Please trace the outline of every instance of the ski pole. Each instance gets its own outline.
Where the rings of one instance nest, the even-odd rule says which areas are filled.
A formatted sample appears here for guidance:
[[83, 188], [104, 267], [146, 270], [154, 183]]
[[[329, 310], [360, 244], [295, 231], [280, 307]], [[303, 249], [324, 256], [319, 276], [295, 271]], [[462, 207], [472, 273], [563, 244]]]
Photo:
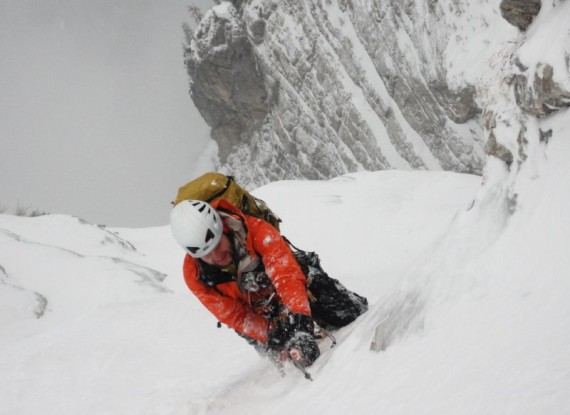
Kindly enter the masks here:
[[312, 381], [313, 381], [311, 375], [302, 364], [300, 361], [291, 359], [291, 361], [296, 368], [304, 374], [305, 379]]

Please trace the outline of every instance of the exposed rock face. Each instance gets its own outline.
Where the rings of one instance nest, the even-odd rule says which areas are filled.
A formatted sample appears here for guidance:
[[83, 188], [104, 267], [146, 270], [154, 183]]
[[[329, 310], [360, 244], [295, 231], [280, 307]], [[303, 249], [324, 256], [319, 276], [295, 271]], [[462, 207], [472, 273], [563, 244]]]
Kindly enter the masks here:
[[[512, 89], [518, 117], [513, 117], [513, 110], [507, 111], [507, 115], [503, 114], [499, 116], [493, 111], [487, 112], [485, 118], [485, 127], [488, 131], [485, 152], [505, 162], [509, 168], [516, 157], [519, 166], [528, 159], [528, 149], [530, 141], [538, 141], [546, 144], [552, 135], [552, 130], [542, 130], [535, 119], [542, 119], [563, 109], [570, 107], [570, 92], [553, 80], [554, 69], [551, 65], [539, 62], [533, 70], [524, 67], [523, 73], [516, 73], [507, 78], [508, 86]], [[514, 63], [510, 70], [521, 70], [520, 65]], [[512, 132], [514, 126], [519, 129], [516, 138]], [[509, 133], [496, 133], [497, 127], [502, 131]], [[502, 145], [497, 138], [497, 134], [501, 135]], [[535, 80], [530, 84], [528, 77]], [[529, 124], [536, 127], [529, 130]], [[517, 62], [516, 57], [513, 62]]]
[[541, 7], [541, 0], [502, 0], [500, 4], [501, 15], [511, 24], [519, 28], [520, 30], [525, 31], [539, 12]]
[[513, 156], [511, 152], [503, 144], [498, 143], [494, 133], [492, 129], [491, 129], [488, 136], [487, 142], [485, 146], [485, 150], [486, 154], [496, 157], [505, 162], [509, 166], [513, 163]]
[[[526, 162], [539, 160], [545, 147], [556, 132], [549, 128], [548, 118], [561, 111], [570, 107], [570, 19], [570, 4], [555, 0], [548, 5], [542, 21], [532, 34], [521, 35], [520, 39], [507, 49], [506, 58], [498, 84], [494, 89], [497, 93], [485, 110], [485, 127], [487, 135], [486, 153], [506, 163], [510, 174], [509, 180], [513, 187], [517, 177]], [[558, 31], [555, 39], [547, 31], [550, 26], [567, 28], [562, 31]]]
[[445, 50], [455, 24], [451, 18], [462, 13], [461, 2], [417, 2], [353, 0], [312, 2], [295, 0], [251, 0], [218, 5], [206, 14], [186, 52], [186, 61], [191, 80], [191, 95], [196, 105], [212, 129], [212, 136], [218, 143], [222, 170], [234, 174], [246, 185], [260, 185], [269, 181], [294, 178], [324, 179], [359, 170], [399, 169], [440, 169], [477, 173], [482, 169], [484, 155], [480, 110], [476, 102], [477, 90], [470, 85], [451, 87], [446, 78]]
[[219, 144], [221, 162], [225, 163], [234, 144], [244, 140], [248, 130], [257, 128], [268, 112], [266, 102], [267, 98], [263, 78], [258, 70], [253, 48], [242, 27], [236, 19], [220, 18], [213, 14], [208, 25], [201, 25], [195, 34], [195, 41], [192, 45], [199, 60], [189, 59], [187, 67], [192, 80], [191, 94], [205, 120], [212, 128], [212, 136]]
[[526, 75], [522, 74], [515, 76], [513, 83], [514, 92], [517, 105], [527, 113], [536, 117], [544, 117], [570, 105], [570, 91], [565, 90], [553, 80], [553, 67], [548, 64], [539, 64], [534, 73], [534, 83], [530, 86]]
[[[553, 0], [544, 3], [531, 28], [524, 34], [519, 32], [514, 41], [505, 42], [489, 64], [490, 78], [479, 88], [484, 104], [483, 122], [488, 138], [485, 150], [491, 157], [487, 158], [481, 187], [468, 208], [459, 212], [442, 238], [432, 246], [433, 252], [426, 265], [413, 268], [407, 281], [376, 312], [377, 323], [371, 348], [380, 352], [391, 345], [394, 340], [422, 330], [424, 323], [439, 313], [441, 302], [476, 293], [477, 303], [484, 297], [503, 300], [523, 286], [526, 293], [540, 293], [544, 287], [559, 287], [567, 273], [547, 270], [550, 265], [566, 260], [570, 225], [567, 219], [570, 196], [568, 160], [570, 153], [570, 2], [566, 0]], [[457, 252], [451, 265], [443, 266], [451, 252]], [[543, 280], [546, 275], [562, 276], [562, 279]], [[505, 321], [511, 324], [511, 313], [507, 312]], [[560, 304], [567, 304], [567, 298], [561, 295]], [[552, 295], [547, 293], [548, 305], [552, 304]], [[432, 314], [433, 307], [439, 311]]]

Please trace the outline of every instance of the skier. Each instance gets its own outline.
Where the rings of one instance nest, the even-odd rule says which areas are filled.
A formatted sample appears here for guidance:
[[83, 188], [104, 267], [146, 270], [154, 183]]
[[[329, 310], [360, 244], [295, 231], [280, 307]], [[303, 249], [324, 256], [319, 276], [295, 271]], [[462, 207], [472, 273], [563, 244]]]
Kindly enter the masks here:
[[[186, 284], [207, 309], [221, 322], [234, 329], [260, 352], [266, 354], [280, 362], [287, 358], [307, 368], [321, 355], [315, 337], [315, 325], [311, 310], [311, 304], [307, 290], [307, 279], [288, 244], [277, 230], [267, 222], [244, 213], [224, 199], [218, 199], [211, 204], [196, 200], [186, 200], [176, 204], [171, 213], [171, 227], [174, 238], [186, 251], [183, 269]], [[350, 293], [360, 302], [349, 322], [367, 310], [366, 298]], [[343, 316], [350, 314], [339, 310]], [[337, 288], [343, 286], [333, 284]]]

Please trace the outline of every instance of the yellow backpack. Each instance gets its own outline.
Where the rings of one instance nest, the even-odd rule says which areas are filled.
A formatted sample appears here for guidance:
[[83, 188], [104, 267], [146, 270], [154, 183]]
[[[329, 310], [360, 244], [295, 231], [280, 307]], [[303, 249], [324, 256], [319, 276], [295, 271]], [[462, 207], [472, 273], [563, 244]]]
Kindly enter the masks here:
[[179, 188], [176, 199], [171, 202], [173, 206], [184, 200], [201, 200], [209, 203], [221, 198], [226, 200], [238, 208], [244, 213], [264, 220], [279, 230], [280, 218], [274, 214], [264, 201], [253, 196], [247, 191], [237, 184], [233, 176], [227, 176], [220, 173], [213, 172], [209, 172], [187, 183]]

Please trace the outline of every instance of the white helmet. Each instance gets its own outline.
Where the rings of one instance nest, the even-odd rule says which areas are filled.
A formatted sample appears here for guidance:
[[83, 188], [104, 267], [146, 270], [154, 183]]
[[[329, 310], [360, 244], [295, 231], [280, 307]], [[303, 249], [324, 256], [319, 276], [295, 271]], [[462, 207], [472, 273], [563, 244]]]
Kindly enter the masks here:
[[223, 233], [223, 225], [220, 217], [216, 210], [206, 202], [195, 200], [184, 200], [176, 205], [171, 211], [170, 220], [172, 233], [177, 242], [187, 251], [189, 255], [195, 258], [200, 258], [210, 253], [216, 247], [220, 240]]

